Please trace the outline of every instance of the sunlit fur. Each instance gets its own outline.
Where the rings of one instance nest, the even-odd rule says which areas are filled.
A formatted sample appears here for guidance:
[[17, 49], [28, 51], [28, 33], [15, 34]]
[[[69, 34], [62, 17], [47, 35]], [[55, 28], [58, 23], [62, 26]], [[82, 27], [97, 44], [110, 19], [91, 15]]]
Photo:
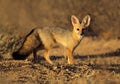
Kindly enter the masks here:
[[68, 58], [68, 62], [69, 64], [73, 64], [73, 58], [72, 53], [76, 47], [77, 47], [81, 40], [83, 36], [82, 35], [82, 29], [88, 27], [90, 23], [90, 16], [88, 15], [84, 18], [83, 19], [81, 23], [80, 23], [78, 18], [76, 16], [72, 15], [71, 17], [71, 21], [73, 26], [73, 30], [71, 31], [68, 29], [63, 28], [59, 27], [38, 27], [34, 29], [26, 36], [24, 41], [21, 47], [17, 51], [12, 53], [13, 58], [17, 60], [21, 59], [25, 59], [33, 52], [34, 57], [36, 57], [36, 53], [39, 49], [43, 49], [45, 50], [44, 55], [44, 57], [48, 63], [52, 64], [54, 63], [50, 60], [49, 56], [49, 52], [56, 42], [57, 43], [58, 43], [64, 46], [66, 49], [67, 54]]

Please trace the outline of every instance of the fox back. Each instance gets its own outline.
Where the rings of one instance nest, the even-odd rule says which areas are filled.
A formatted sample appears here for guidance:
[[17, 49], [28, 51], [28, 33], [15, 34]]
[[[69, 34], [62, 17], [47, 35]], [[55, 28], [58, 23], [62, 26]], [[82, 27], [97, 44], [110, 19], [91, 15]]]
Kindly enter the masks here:
[[76, 16], [72, 15], [71, 19], [73, 27], [73, 30], [71, 31], [68, 29], [63, 28], [59, 27], [47, 27], [39, 28], [38, 31], [39, 37], [40, 37], [42, 42], [47, 49], [47, 47], [49, 48], [57, 42], [58, 43], [62, 44], [64, 47], [69, 48], [72, 50], [75, 46], [79, 43], [83, 36], [82, 33], [82, 29], [88, 27], [90, 23], [90, 16], [88, 15], [84, 18], [82, 22], [80, 23], [78, 18]]

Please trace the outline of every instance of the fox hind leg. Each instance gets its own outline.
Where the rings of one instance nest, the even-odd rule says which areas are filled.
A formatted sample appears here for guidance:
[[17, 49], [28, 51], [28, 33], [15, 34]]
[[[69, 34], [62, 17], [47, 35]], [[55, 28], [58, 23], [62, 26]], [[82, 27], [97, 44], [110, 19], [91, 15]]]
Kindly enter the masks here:
[[34, 59], [32, 61], [36, 63], [38, 62], [37, 59], [38, 61], [37, 56], [37, 50], [33, 50], [33, 55]]
[[50, 50], [49, 49], [45, 49], [44, 56], [45, 60], [50, 64], [54, 64], [53, 63], [50, 59], [49, 56], [49, 52]]

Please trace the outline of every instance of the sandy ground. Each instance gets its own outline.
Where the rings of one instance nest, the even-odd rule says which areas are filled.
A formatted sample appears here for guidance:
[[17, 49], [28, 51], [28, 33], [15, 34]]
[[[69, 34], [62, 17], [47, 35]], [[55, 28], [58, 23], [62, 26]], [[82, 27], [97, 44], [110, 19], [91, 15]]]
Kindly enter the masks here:
[[[69, 83], [76, 84], [119, 84], [120, 82], [120, 44], [119, 46], [120, 40], [108, 40], [110, 41], [102, 40], [98, 40], [91, 38], [84, 38], [80, 45], [78, 46], [74, 52], [74, 63], [73, 65], [69, 65], [67, 62], [67, 58], [65, 58], [66, 53], [65, 52], [63, 47], [61, 45], [60, 48], [55, 48], [50, 51], [51, 59], [54, 63], [54, 65], [51, 65], [46, 62], [42, 56], [43, 52], [43, 51], [38, 52], [38, 58], [37, 63], [32, 62], [32, 61], [33, 58], [31, 54], [27, 61], [25, 60], [20, 60], [22, 61], [14, 60], [12, 59], [10, 54], [3, 55], [4, 57], [1, 56], [0, 67], [0, 84], [57, 84], [55, 83], [64, 84], [71, 84]], [[8, 59], [7, 57], [8, 55]]]

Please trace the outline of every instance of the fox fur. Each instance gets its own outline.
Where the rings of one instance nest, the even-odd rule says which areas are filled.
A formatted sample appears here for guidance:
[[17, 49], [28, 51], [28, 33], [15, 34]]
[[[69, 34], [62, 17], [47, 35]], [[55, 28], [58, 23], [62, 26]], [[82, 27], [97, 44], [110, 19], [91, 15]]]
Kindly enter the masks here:
[[72, 53], [76, 47], [77, 47], [81, 40], [83, 36], [82, 35], [82, 29], [88, 27], [90, 23], [90, 16], [88, 15], [83, 19], [81, 23], [80, 23], [78, 18], [76, 16], [72, 15], [71, 18], [72, 23], [73, 27], [73, 30], [71, 31], [64, 28], [58, 27], [39, 27], [35, 28], [25, 37], [24, 42], [23, 42], [21, 47], [16, 51], [12, 53], [13, 58], [17, 60], [22, 60], [26, 59], [33, 51], [34, 58], [36, 58], [36, 52], [41, 49], [45, 49], [44, 56], [44, 57], [48, 63], [53, 64], [51, 60], [49, 58], [49, 52], [52, 47], [55, 43], [58, 43], [62, 45], [66, 48], [66, 50], [68, 57], [68, 62], [69, 64], [73, 64], [73, 58]]

